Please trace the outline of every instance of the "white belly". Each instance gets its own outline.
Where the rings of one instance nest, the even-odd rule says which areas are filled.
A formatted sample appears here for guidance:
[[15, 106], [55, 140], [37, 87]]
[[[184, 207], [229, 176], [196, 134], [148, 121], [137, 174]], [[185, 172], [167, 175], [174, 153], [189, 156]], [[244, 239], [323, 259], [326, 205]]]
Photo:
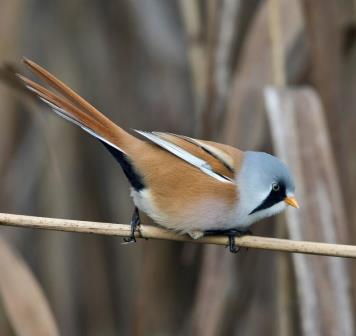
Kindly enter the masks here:
[[189, 233], [196, 230], [202, 231], [206, 230], [235, 228], [238, 226], [236, 222], [236, 210], [216, 199], [202, 199], [199, 204], [194, 204], [194, 206], [189, 209], [181, 209], [176, 214], [169, 216], [164, 213], [164, 210], [158, 208], [155, 204], [152, 196], [149, 190], [145, 189], [138, 192], [132, 189], [131, 194], [135, 204], [140, 210], [144, 212], [158, 224], [169, 229], [170, 229], [184, 233]]

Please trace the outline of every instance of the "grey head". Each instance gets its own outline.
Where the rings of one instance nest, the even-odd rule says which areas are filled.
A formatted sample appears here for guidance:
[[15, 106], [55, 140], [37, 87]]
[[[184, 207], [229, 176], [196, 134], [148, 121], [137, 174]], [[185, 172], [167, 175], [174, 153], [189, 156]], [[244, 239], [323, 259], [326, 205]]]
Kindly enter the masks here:
[[273, 215], [280, 212], [286, 208], [287, 204], [297, 207], [299, 207], [294, 197], [295, 187], [293, 179], [286, 165], [279, 159], [269, 154], [261, 152], [257, 152], [247, 151], [241, 169], [237, 177], [237, 182], [240, 197], [237, 212], [238, 220], [240, 227], [245, 227], [260, 219]]

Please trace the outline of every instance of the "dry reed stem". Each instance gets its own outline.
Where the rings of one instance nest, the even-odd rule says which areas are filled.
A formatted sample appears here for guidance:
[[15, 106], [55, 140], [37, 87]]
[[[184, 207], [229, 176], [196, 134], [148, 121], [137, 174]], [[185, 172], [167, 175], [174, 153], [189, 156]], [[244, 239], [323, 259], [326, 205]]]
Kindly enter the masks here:
[[[130, 237], [130, 225], [84, 221], [39, 217], [0, 213], [0, 225], [49, 230], [98, 234], [125, 237]], [[236, 244], [241, 247], [299, 253], [343, 257], [356, 258], [356, 246], [305, 241], [296, 241], [284, 239], [270, 238], [254, 236], [236, 237]], [[228, 238], [225, 236], [208, 236], [195, 240], [186, 235], [179, 235], [171, 231], [152, 226], [141, 225], [140, 232], [135, 233], [137, 238], [154, 239], [169, 240], [196, 243], [222, 245], [228, 245]]]
[[269, 31], [272, 47], [271, 49], [272, 53], [272, 59], [273, 79], [276, 86], [286, 86], [286, 74], [284, 64], [284, 55], [282, 35], [281, 29], [280, 4], [279, 0], [268, 0], [268, 25]]

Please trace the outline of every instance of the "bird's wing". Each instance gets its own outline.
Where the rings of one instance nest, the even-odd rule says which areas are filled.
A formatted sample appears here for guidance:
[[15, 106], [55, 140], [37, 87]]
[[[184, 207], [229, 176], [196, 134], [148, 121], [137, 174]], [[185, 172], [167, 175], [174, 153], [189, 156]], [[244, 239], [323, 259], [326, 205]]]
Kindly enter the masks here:
[[206, 141], [196, 139], [186, 136], [170, 133], [154, 132], [163, 137], [167, 136], [171, 136], [176, 138], [181, 139], [197, 146], [212, 157], [217, 160], [224, 166], [232, 173], [235, 173], [234, 158], [234, 154], [238, 154], [239, 151], [232, 147], [222, 144]]
[[135, 130], [140, 134], [152, 142], [174, 155], [195, 167], [199, 169], [206, 174], [222, 182], [230, 183], [234, 183], [235, 170], [234, 169], [234, 161], [228, 152], [215, 147], [211, 144], [198, 140], [183, 136], [179, 136], [174, 134], [157, 132], [147, 132]]

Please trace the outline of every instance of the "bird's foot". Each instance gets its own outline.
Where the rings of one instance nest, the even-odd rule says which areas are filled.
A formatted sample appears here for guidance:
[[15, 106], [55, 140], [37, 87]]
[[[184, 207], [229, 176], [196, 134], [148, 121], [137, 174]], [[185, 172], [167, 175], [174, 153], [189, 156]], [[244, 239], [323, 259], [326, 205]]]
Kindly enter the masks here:
[[130, 237], [126, 238], [124, 238], [124, 243], [127, 243], [125, 244], [136, 242], [135, 233], [136, 229], [138, 228], [140, 224], [140, 220], [139, 211], [137, 207], [135, 207], [132, 217], [130, 225], [131, 225], [131, 233]]
[[236, 245], [235, 238], [236, 237], [240, 237], [246, 235], [252, 235], [252, 231], [248, 229], [248, 230], [228, 229], [226, 230], [206, 230], [204, 233], [207, 235], [227, 235], [229, 239], [229, 249], [231, 253], [236, 253], [240, 251], [240, 247]]

